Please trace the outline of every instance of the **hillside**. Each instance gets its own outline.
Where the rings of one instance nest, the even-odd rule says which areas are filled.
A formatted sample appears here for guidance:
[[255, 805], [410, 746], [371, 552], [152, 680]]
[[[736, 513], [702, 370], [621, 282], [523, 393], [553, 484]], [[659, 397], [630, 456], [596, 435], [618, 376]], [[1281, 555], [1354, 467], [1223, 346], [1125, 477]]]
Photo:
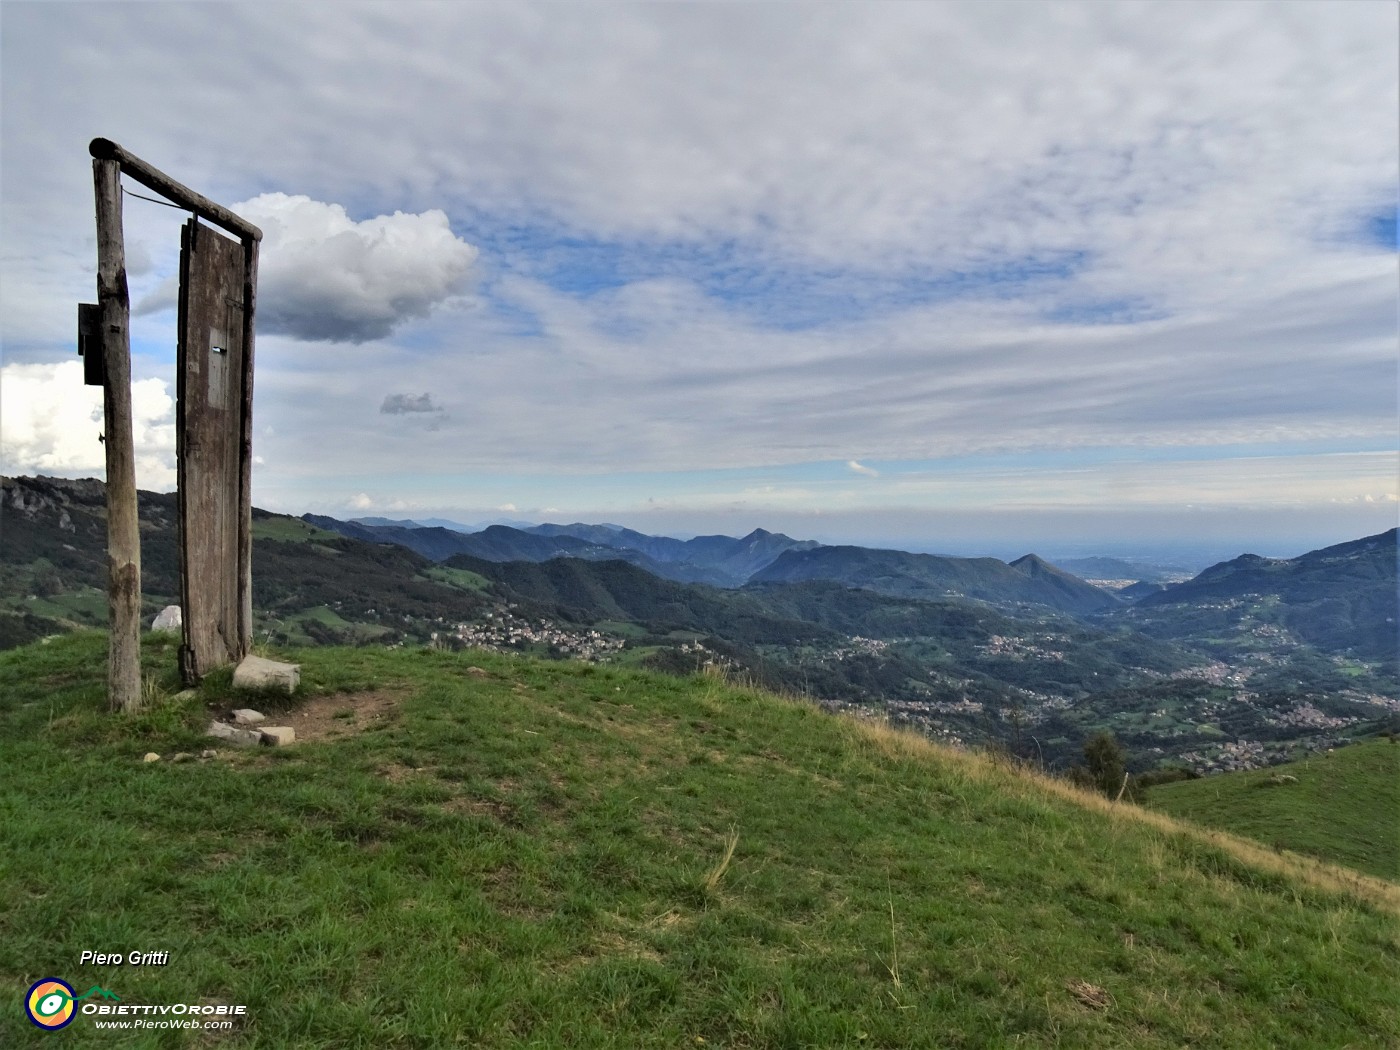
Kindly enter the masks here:
[[[1077, 759], [1082, 742], [1097, 729], [1112, 725], [1139, 748], [1134, 763], [1152, 765], [1149, 749], [1166, 741], [1179, 750], [1211, 742], [1187, 722], [1189, 704], [1167, 703], [1184, 717], [1148, 719], [1144, 707], [1163, 708], [1163, 676], [1187, 674], [1198, 658], [1184, 649], [1129, 632], [1089, 626], [1043, 609], [1035, 617], [1013, 618], [979, 603], [899, 598], [828, 582], [751, 584], [736, 590], [667, 582], [623, 563], [555, 559], [540, 563], [491, 563], [457, 555], [444, 566], [493, 583], [495, 592], [528, 603], [547, 617], [615, 631], [624, 622], [646, 632], [630, 636], [628, 655], [653, 650], [643, 661], [652, 668], [689, 673], [704, 660], [721, 660], [763, 686], [810, 695], [834, 707], [866, 707], [948, 739], [978, 742], [993, 738], [1059, 766]], [[703, 642], [704, 655], [687, 652], [686, 642]], [[1190, 683], [1173, 682], [1174, 691], [1191, 696]], [[1035, 744], [1018, 737], [1021, 728], [1039, 735]]]
[[[1042, 707], [1055, 714], [1038, 741], [1037, 753], [1052, 764], [1069, 762], [1102, 717], [1074, 718], [1062, 711], [1064, 701], [1144, 684], [1148, 675], [1176, 671], [1195, 659], [1172, 645], [1051, 619], [1013, 620], [983, 606], [920, 602], [821, 582], [726, 589], [677, 583], [615, 560], [484, 561], [458, 554], [439, 564], [396, 543], [369, 542], [328, 532], [310, 522], [254, 510], [254, 637], [289, 644], [425, 644], [498, 648], [609, 659], [687, 673], [707, 662], [720, 662], [769, 687], [812, 695], [833, 706], [869, 706], [949, 738], [977, 741], [1004, 736], [1001, 710], [1030, 721]], [[95, 482], [18, 482], [12, 490], [24, 506], [7, 514], [6, 574], [0, 592], [0, 623], [11, 626], [9, 646], [79, 625], [105, 624], [102, 489]], [[141, 493], [146, 621], [176, 597], [174, 500], [168, 495]], [[742, 553], [727, 537], [701, 537], [704, 548]], [[1206, 742], [1189, 733], [1172, 738], [1181, 749]], [[1057, 652], [1049, 672], [1035, 653]], [[503, 530], [526, 541], [551, 542], [525, 532]]]
[[752, 578], [752, 582], [792, 582], [826, 580], [893, 596], [932, 599], [959, 597], [981, 600], [1004, 608], [1033, 604], [1075, 614], [1096, 613], [1120, 604], [1116, 596], [1059, 570], [1031, 554], [1010, 565], [993, 558], [959, 558], [848, 546], [825, 546], [809, 550], [786, 552]]
[[1148, 790], [1146, 804], [1168, 814], [1256, 839], [1260, 842], [1316, 856], [1394, 880], [1400, 880], [1400, 744], [1383, 739], [1360, 743], [1266, 770], [1231, 773], [1209, 778], [1159, 785]]
[[1225, 637], [1243, 621], [1248, 628], [1263, 626], [1283, 631], [1323, 652], [1385, 662], [1393, 675], [1400, 672], [1396, 641], [1400, 634], [1400, 593], [1397, 589], [1397, 529], [1311, 552], [1292, 559], [1269, 559], [1250, 554], [1208, 568], [1194, 578], [1142, 598], [1133, 613], [1134, 622], [1156, 635], [1171, 637], [1212, 625]]
[[[226, 677], [211, 676], [194, 698], [164, 697], [150, 714], [124, 718], [102, 713], [102, 634], [82, 633], [0, 655], [0, 857], [0, 976], [14, 990], [54, 974], [83, 989], [100, 982], [129, 1004], [188, 1002], [245, 1004], [248, 1015], [217, 1046], [929, 1047], [1302, 1048], [1395, 1045], [1398, 887], [1108, 803], [987, 759], [716, 681], [472, 653], [318, 649], [300, 651], [305, 694], [276, 719], [302, 728], [298, 744], [173, 764], [167, 756], [206, 745], [186, 727], [250, 699], [230, 696]], [[79, 951], [169, 950], [168, 967], [80, 966]], [[151, 637], [144, 651], [155, 694], [174, 685], [172, 643]], [[153, 1045], [98, 1029], [81, 1015], [63, 1037], [70, 1046]], [[14, 995], [0, 1015], [0, 1045], [26, 1045], [34, 1037]]]

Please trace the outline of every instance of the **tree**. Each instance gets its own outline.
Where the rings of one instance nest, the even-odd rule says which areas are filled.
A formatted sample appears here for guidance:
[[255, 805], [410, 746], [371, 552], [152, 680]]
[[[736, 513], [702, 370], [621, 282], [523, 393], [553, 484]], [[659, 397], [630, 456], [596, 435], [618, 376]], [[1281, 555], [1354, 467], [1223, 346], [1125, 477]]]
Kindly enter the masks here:
[[1087, 778], [1091, 784], [1110, 798], [1116, 798], [1123, 786], [1126, 773], [1127, 753], [1110, 731], [1101, 731], [1084, 743], [1083, 749]]

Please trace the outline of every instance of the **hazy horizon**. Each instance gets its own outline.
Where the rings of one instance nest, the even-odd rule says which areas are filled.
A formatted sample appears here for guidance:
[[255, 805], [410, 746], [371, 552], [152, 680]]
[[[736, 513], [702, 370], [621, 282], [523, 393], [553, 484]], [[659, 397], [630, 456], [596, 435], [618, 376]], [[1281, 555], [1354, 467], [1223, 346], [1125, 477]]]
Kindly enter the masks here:
[[[580, 517], [507, 516], [485, 512], [474, 513], [404, 515], [360, 513], [347, 513], [342, 520], [369, 520], [432, 525], [447, 522], [477, 531], [496, 523], [511, 526], [554, 524], [616, 525], [649, 535], [663, 535], [685, 540], [696, 536], [722, 534], [742, 538], [757, 529], [786, 534], [797, 540], [813, 540], [826, 544], [885, 548], [958, 557], [992, 557], [1007, 561], [1032, 553], [1051, 561], [1102, 556], [1199, 571], [1213, 564], [1245, 554], [1287, 558], [1384, 532], [1396, 526], [1387, 524], [1371, 533], [1320, 538], [1283, 533], [1268, 537], [1240, 537], [1207, 529], [1195, 536], [1141, 535], [1129, 540], [1085, 539], [1066, 522], [1036, 535], [1018, 530], [999, 535], [973, 535], [950, 530], [937, 536], [912, 530], [905, 532], [870, 530], [862, 532], [856, 522], [846, 531], [831, 532], [828, 524], [814, 516], [782, 523], [756, 522], [741, 517], [716, 519], [711, 528], [697, 530], [670, 524], [665, 519], [625, 516], [622, 521], [588, 514]], [[891, 520], [881, 517], [882, 525], [887, 529]]]
[[[105, 136], [263, 227], [256, 362], [253, 504], [285, 513], [617, 522], [650, 534], [744, 534], [756, 527], [829, 542], [996, 556], [1188, 551], [1286, 556], [1392, 528], [1400, 511], [1397, 222], [1400, 9], [1344, 0], [1325, 4], [1165, 3], [723, 4], [2, 4], [0, 8], [0, 400], [0, 473], [101, 476], [101, 391], [81, 385], [74, 304], [94, 299], [95, 247], [89, 138]], [[139, 485], [167, 490], [174, 481], [174, 301], [181, 212], [125, 197]]]

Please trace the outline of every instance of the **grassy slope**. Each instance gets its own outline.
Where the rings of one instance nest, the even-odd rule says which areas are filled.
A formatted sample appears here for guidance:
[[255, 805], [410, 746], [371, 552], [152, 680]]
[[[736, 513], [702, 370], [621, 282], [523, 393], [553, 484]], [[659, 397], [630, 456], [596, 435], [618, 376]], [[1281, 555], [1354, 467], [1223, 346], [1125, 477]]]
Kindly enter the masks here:
[[[1392, 879], [1400, 879], [1400, 745], [1380, 740], [1355, 745], [1293, 763], [1267, 769], [1162, 785], [1149, 789], [1148, 804], [1166, 813], [1207, 826], [1221, 828], [1266, 843], [1324, 858]], [[1274, 782], [1281, 774], [1296, 777], [1296, 782]]]
[[314, 526], [298, 518], [259, 512], [253, 519], [252, 528], [254, 540], [269, 539], [291, 542], [311, 542], [337, 539], [338, 534]]
[[[403, 696], [391, 720], [333, 741], [222, 755], [214, 762], [141, 764], [140, 754], [204, 747], [183, 725], [199, 721], [203, 700], [227, 706], [227, 672], [206, 682], [202, 697], [129, 719], [100, 713], [104, 636], [89, 632], [2, 654], [0, 658], [0, 999], [0, 1046], [46, 1045], [18, 1011], [24, 988], [54, 974], [83, 989], [100, 982], [130, 1003], [215, 1001], [247, 1004], [252, 1019], [217, 1046], [862, 1047], [1306, 1047], [1394, 1045], [1399, 1040], [1397, 887], [1188, 828], [911, 737], [718, 683], [478, 654], [321, 649], [298, 652], [308, 691], [377, 689]], [[119, 1036], [79, 1018], [62, 1037], [71, 1046], [208, 1046], [190, 1032]], [[162, 969], [78, 967], [80, 950], [170, 950]], [[149, 639], [144, 652], [154, 679], [171, 685], [171, 643]], [[1106, 1008], [1081, 1002], [1074, 981], [1106, 990]], [[738, 843], [718, 876], [731, 828]]]

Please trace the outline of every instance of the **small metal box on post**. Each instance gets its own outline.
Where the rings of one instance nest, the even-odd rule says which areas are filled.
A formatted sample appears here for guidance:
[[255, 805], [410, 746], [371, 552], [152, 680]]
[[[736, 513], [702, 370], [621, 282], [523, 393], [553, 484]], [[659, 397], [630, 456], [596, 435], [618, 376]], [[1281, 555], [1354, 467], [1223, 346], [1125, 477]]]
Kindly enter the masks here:
[[[79, 345], [86, 383], [103, 385], [107, 484], [109, 577], [109, 700], [114, 709], [131, 710], [140, 705], [140, 554], [131, 417], [130, 312], [125, 267], [120, 176], [124, 174], [194, 214], [182, 237], [177, 384], [177, 444], [183, 644], [180, 659], [182, 677], [191, 685], [211, 669], [243, 659], [251, 645], [251, 445], [254, 327], [259, 229], [236, 214], [197, 193], [107, 139], [97, 138], [88, 147], [94, 164], [98, 251], [98, 303], [79, 306]], [[198, 225], [199, 218], [230, 232], [236, 242]]]

